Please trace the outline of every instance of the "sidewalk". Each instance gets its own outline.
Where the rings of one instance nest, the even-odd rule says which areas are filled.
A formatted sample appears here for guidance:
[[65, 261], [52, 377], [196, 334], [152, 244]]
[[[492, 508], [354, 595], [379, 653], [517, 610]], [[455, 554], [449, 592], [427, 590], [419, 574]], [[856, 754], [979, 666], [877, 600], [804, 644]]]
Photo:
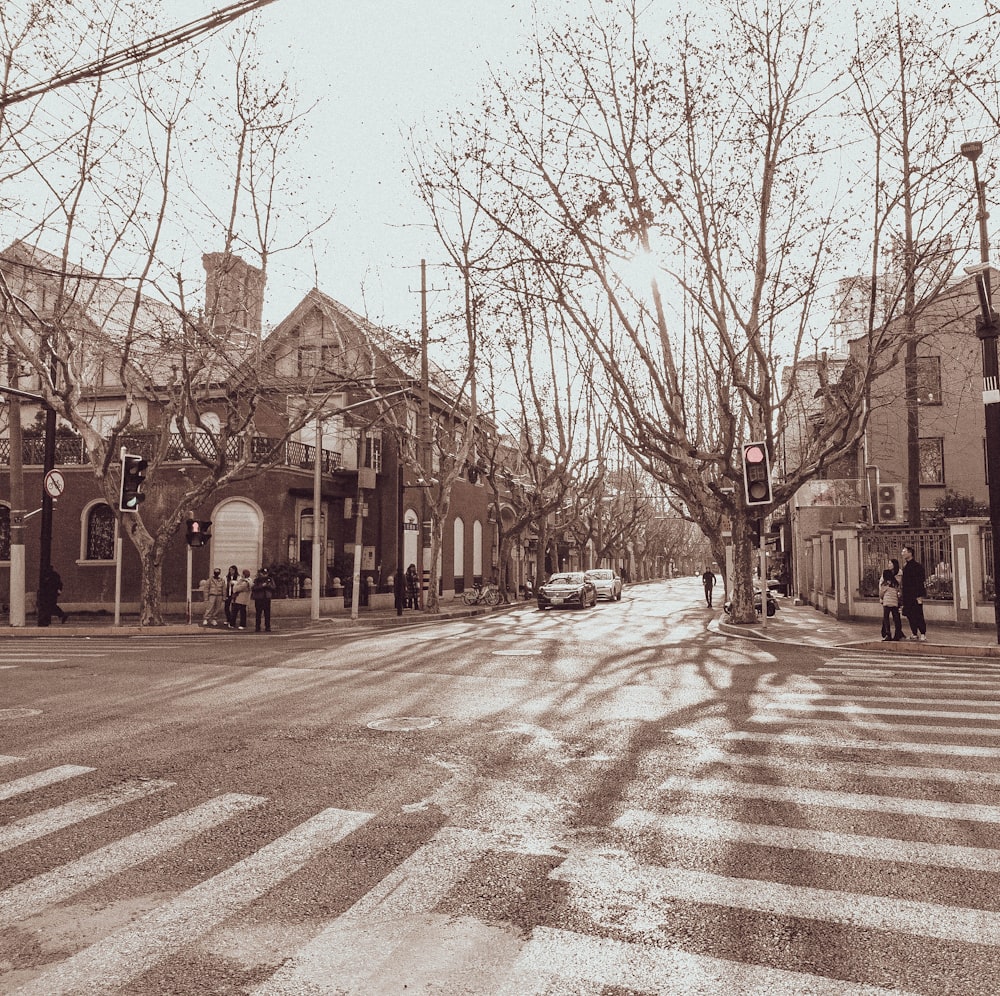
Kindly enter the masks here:
[[[188, 623], [182, 617], [164, 616], [165, 625], [156, 627], [141, 627], [134, 614], [122, 617], [120, 625], [115, 626], [109, 614], [70, 613], [68, 622], [64, 624], [55, 621], [48, 627], [37, 627], [32, 613], [23, 628], [0, 624], [0, 637], [40, 638], [91, 637], [123, 637], [169, 635], [225, 634], [243, 636], [264, 636], [254, 632], [251, 618], [249, 627], [245, 632], [234, 631], [226, 627], [205, 627], [200, 624], [200, 612], [195, 617], [199, 622]], [[518, 604], [490, 606], [483, 605], [469, 606], [459, 601], [442, 603], [439, 614], [429, 615], [419, 611], [405, 610], [402, 616], [397, 616], [395, 609], [371, 609], [359, 607], [358, 617], [354, 620], [348, 611], [315, 619], [303, 615], [272, 615], [272, 635], [307, 632], [327, 632], [363, 631], [384, 628], [425, 624], [441, 620], [475, 616], [506, 609]]]
[[[709, 630], [726, 636], [812, 646], [837, 647], [868, 647], [891, 653], [972, 655], [985, 657], [1000, 656], [996, 630], [990, 627], [965, 628], [928, 624], [927, 642], [921, 643], [915, 641], [881, 642], [880, 620], [842, 621], [809, 605], [795, 605], [792, 598], [779, 598], [777, 614], [753, 625], [739, 625], [728, 622], [728, 616], [722, 614], [709, 624]], [[910, 631], [904, 618], [903, 630], [908, 638]]]

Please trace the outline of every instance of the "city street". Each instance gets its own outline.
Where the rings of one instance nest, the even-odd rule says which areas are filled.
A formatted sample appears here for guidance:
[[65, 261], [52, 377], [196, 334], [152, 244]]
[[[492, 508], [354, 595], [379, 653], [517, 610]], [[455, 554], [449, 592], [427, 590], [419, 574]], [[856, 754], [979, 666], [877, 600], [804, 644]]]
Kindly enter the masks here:
[[697, 577], [627, 587], [622, 600], [583, 610], [538, 611], [531, 602], [494, 614], [371, 632], [171, 635], [12, 639], [0, 645], [0, 993], [39, 996], [91, 993], [287, 996], [326, 994], [501, 994], [505, 996], [627, 996], [631, 994], [991, 994], [1000, 978], [1000, 773], [1000, 660], [761, 643], [714, 634]]

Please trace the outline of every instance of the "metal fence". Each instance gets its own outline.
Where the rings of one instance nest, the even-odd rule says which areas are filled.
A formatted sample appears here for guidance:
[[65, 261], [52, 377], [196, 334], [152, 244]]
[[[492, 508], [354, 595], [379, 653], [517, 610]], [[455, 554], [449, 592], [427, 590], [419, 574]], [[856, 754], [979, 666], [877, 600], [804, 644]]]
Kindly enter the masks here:
[[[315, 447], [299, 442], [256, 436], [251, 439], [251, 463], [269, 462], [312, 469], [314, 465]], [[83, 440], [77, 436], [57, 436], [55, 442], [55, 465], [83, 464], [88, 462], [88, 454]], [[127, 451], [151, 460], [160, 444], [158, 433], [138, 436], [124, 437], [120, 440]], [[23, 438], [22, 461], [25, 466], [44, 465], [44, 440], [36, 435]], [[179, 433], [171, 433], [165, 455], [167, 461], [190, 461], [192, 456]], [[322, 449], [320, 453], [321, 472], [330, 473], [343, 467], [341, 452]], [[204, 433], [194, 436], [194, 449], [207, 459], [215, 459], [215, 440]], [[231, 462], [241, 459], [245, 445], [244, 439], [231, 439], [227, 442], [226, 457]], [[11, 450], [9, 436], [0, 439], [0, 465], [9, 465]]]
[[902, 561], [900, 551], [903, 546], [913, 547], [915, 559], [924, 566], [928, 599], [952, 601], [954, 591], [954, 583], [951, 558], [951, 536], [949, 527], [927, 527], [923, 528], [879, 526], [860, 532], [861, 578], [858, 592], [863, 596], [877, 597], [879, 578], [891, 559]]

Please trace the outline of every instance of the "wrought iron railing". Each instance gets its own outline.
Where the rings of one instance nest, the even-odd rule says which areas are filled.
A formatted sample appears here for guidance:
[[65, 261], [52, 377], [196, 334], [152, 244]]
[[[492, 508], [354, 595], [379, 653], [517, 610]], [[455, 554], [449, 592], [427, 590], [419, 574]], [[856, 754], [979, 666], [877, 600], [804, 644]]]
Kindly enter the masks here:
[[[250, 439], [250, 461], [254, 463], [272, 462], [281, 465], [313, 469], [316, 447], [299, 442], [256, 436]], [[73, 436], [57, 436], [55, 443], [55, 465], [85, 464], [88, 460], [86, 446], [81, 438]], [[152, 460], [160, 441], [160, 436], [151, 434], [122, 437], [121, 441], [128, 451]], [[44, 440], [36, 435], [23, 438], [22, 461], [25, 466], [44, 465]], [[194, 459], [179, 433], [171, 433], [165, 457], [167, 461], [185, 462]], [[343, 468], [342, 454], [338, 451], [322, 449], [319, 454], [322, 473], [331, 473]], [[215, 441], [205, 433], [194, 436], [193, 445], [199, 453], [211, 460], [215, 454]], [[234, 462], [242, 458], [246, 441], [241, 438], [227, 440], [226, 454], [228, 461]], [[9, 436], [0, 439], [0, 465], [9, 465], [11, 452]]]
[[878, 580], [892, 557], [901, 561], [900, 550], [905, 545], [913, 548], [915, 559], [924, 566], [928, 599], [949, 601], [953, 599], [954, 585], [951, 558], [951, 537], [949, 527], [933, 527], [915, 528], [908, 526], [880, 526], [861, 531], [861, 576], [859, 592], [862, 596], [875, 597], [878, 593]]

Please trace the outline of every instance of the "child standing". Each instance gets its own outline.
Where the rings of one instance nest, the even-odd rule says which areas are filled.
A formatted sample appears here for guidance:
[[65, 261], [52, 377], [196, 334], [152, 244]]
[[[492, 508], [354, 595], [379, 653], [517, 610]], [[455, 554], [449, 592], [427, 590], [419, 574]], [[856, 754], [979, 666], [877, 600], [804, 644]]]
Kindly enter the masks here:
[[[885, 569], [879, 584], [879, 596], [883, 608], [882, 631], [882, 641], [901, 641], [903, 637], [899, 605], [900, 599], [899, 584], [892, 569]], [[895, 635], [891, 635], [891, 623], [894, 623]]]

